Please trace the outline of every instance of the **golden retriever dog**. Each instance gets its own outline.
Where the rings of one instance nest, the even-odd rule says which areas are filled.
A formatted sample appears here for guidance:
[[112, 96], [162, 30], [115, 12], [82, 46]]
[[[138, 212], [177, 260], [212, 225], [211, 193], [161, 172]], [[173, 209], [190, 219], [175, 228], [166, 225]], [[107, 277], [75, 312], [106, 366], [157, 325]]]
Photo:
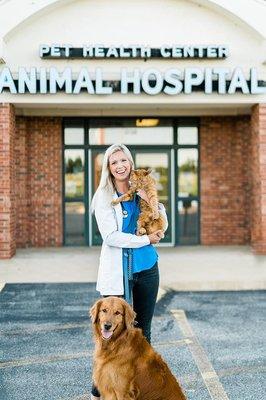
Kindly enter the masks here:
[[134, 322], [136, 315], [131, 306], [124, 300], [118, 297], [110, 296], [97, 301], [90, 310], [90, 315], [92, 320], [95, 345], [93, 377], [93, 381], [101, 394], [101, 399], [108, 400], [184, 400], [186, 399], [176, 379], [169, 369], [167, 365], [160, 356], [147, 341], [143, 335], [142, 330], [134, 326]]

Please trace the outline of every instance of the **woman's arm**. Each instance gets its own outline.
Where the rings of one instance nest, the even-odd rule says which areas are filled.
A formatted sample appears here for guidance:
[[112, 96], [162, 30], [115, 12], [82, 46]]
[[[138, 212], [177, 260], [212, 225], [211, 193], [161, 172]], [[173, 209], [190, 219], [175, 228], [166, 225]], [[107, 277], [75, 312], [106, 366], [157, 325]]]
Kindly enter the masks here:
[[116, 247], [125, 248], [138, 248], [150, 244], [149, 238], [147, 235], [139, 236], [118, 231], [118, 228], [116, 219], [115, 212], [112, 206], [102, 200], [98, 199], [95, 208], [95, 215], [98, 227], [101, 234], [103, 240], [107, 245]]

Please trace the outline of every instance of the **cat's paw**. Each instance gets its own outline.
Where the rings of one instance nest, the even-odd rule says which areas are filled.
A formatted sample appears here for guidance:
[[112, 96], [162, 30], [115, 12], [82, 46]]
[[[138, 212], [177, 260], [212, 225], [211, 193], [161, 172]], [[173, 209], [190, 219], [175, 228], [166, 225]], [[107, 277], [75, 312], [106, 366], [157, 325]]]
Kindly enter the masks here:
[[145, 235], [146, 233], [146, 229], [142, 227], [143, 228], [138, 229], [137, 234], [138, 235]]

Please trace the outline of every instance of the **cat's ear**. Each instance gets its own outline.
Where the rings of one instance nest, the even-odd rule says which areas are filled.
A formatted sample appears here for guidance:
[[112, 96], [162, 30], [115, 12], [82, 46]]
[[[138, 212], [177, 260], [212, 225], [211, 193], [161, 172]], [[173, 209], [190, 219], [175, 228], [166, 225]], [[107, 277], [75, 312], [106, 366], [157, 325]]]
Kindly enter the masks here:
[[153, 170], [149, 168], [149, 169], [145, 171], [145, 175], [147, 175], [151, 173], [152, 171]]

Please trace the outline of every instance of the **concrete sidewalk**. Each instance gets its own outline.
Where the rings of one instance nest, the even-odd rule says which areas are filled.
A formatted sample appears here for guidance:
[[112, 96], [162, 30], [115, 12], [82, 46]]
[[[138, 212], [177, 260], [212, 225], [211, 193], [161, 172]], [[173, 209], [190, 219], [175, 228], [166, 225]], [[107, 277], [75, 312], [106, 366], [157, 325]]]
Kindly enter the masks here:
[[[249, 246], [188, 246], [184, 247], [167, 248], [158, 247], [161, 279], [160, 288], [185, 291], [235, 290], [251, 290], [266, 289], [266, 256], [254, 255]], [[0, 260], [0, 288], [6, 283], [55, 282], [96, 282], [100, 247], [62, 247], [60, 248], [43, 248], [19, 249], [14, 257], [9, 260]]]

